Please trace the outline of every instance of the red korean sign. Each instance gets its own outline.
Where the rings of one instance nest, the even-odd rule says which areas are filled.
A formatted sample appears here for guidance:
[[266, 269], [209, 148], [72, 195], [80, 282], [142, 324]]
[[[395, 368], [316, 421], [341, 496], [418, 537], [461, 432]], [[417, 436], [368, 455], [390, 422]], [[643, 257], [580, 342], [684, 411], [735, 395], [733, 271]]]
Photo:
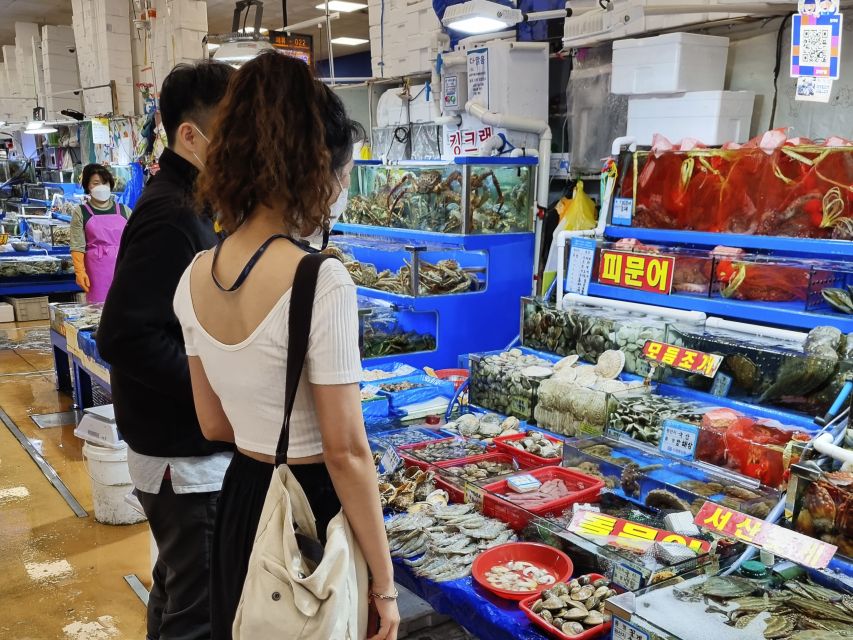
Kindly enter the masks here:
[[627, 540], [642, 540], [650, 542], [674, 542], [687, 546], [697, 552], [707, 552], [710, 548], [710, 543], [705, 541], [610, 516], [602, 513], [586, 510], [582, 510], [575, 513], [568, 527], [569, 531], [584, 536], [600, 536], [620, 538]]
[[694, 523], [698, 526], [752, 545], [799, 564], [818, 569], [825, 568], [836, 552], [837, 547], [824, 542], [716, 504], [706, 501], [694, 519]]
[[650, 361], [670, 366], [691, 373], [697, 373], [710, 378], [715, 376], [723, 360], [722, 356], [715, 354], [709, 354], [656, 341], [646, 341], [643, 348], [643, 356]]
[[672, 286], [675, 258], [670, 256], [647, 255], [620, 251], [602, 250], [600, 254], [598, 282], [602, 284], [618, 286], [623, 288], [639, 290], [657, 293], [670, 294]]

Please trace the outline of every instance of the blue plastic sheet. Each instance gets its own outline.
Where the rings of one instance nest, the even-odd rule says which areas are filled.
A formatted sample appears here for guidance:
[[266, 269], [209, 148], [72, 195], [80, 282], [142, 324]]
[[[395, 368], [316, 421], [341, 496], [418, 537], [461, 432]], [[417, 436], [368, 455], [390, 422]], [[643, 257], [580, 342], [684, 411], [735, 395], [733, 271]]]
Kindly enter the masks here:
[[77, 341], [79, 349], [87, 356], [103, 367], [109, 370], [109, 365], [102, 359], [98, 351], [95, 337], [93, 333], [88, 331], [79, 331], [77, 335]]
[[141, 194], [144, 187], [144, 173], [142, 164], [135, 162], [130, 165], [131, 171], [131, 175], [130, 179], [127, 183], [125, 189], [117, 198], [118, 202], [127, 206], [132, 209], [135, 205]]
[[506, 600], [493, 595], [475, 583], [471, 577], [453, 581], [437, 583], [417, 577], [409, 567], [396, 559], [394, 563], [396, 581], [429, 603], [437, 612], [452, 617], [467, 630], [479, 638], [491, 640], [544, 640], [547, 636], [542, 635], [519, 608], [517, 602]]
[[[545, 41], [548, 37], [548, 25], [546, 20], [538, 20], [537, 21], [525, 22], [518, 25], [517, 30], [519, 41]], [[565, 8], [565, 0], [520, 0], [519, 7], [525, 15], [531, 13]]]
[[[410, 382], [419, 386], [411, 389], [395, 392], [380, 391], [379, 393], [389, 398], [391, 414], [405, 415], [408, 407], [426, 402], [439, 397], [445, 397], [448, 401], [453, 397], [455, 389], [453, 383], [436, 378], [423, 373], [419, 373], [395, 379], [395, 382]], [[388, 380], [377, 381], [377, 387], [389, 382]]]
[[383, 396], [379, 396], [361, 402], [362, 412], [365, 421], [389, 417], [390, 411], [388, 398]]

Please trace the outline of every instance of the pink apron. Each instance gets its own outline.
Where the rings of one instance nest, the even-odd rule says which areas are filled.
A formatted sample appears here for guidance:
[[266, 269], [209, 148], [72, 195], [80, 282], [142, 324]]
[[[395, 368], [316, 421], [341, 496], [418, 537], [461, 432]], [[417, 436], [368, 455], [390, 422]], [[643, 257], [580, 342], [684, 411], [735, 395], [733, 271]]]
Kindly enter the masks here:
[[85, 263], [86, 270], [90, 280], [90, 290], [87, 295], [88, 303], [104, 302], [113, 278], [118, 251], [122, 233], [127, 222], [120, 210], [120, 205], [116, 202], [115, 213], [103, 214], [95, 214], [87, 202], [84, 206], [90, 215], [85, 227], [86, 246]]

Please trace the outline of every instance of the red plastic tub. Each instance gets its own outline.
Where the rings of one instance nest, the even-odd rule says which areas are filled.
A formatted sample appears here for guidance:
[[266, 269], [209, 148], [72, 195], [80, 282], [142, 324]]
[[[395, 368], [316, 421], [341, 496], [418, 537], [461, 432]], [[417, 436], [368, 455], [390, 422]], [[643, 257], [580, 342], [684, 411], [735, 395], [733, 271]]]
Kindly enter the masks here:
[[[538, 466], [560, 464], [562, 460], [562, 456], [551, 458], [542, 457], [511, 446], [506, 443], [529, 437], [525, 434], [513, 434], [515, 435], [501, 436], [494, 438], [494, 443], [497, 448], [502, 451], [510, 454], [518, 460], [524, 460]], [[556, 437], [543, 433], [546, 438], [556, 444], [563, 445], [564, 441]]]
[[416, 454], [417, 450], [427, 447], [426, 446], [461, 438], [455, 437], [445, 438], [398, 447], [399, 456], [410, 464], [425, 470], [447, 462], [451, 463], [451, 466], [457, 464], [462, 460], [466, 460], [475, 457], [479, 457], [489, 452], [485, 448], [482, 454], [478, 454], [478, 456], [472, 456], [435, 462], [429, 462], [418, 458]]
[[492, 567], [515, 561], [523, 561], [528, 562], [542, 569], [547, 570], [555, 576], [555, 583], [569, 581], [574, 567], [572, 561], [565, 553], [545, 544], [526, 542], [513, 542], [494, 547], [478, 555], [472, 566], [472, 577], [485, 589], [503, 598], [514, 600], [523, 600], [533, 596], [535, 600], [536, 594], [554, 585], [540, 585], [536, 590], [519, 592], [505, 590], [491, 585], [485, 576]]
[[600, 490], [605, 486], [602, 480], [562, 467], [553, 466], [533, 469], [525, 471], [543, 483], [560, 478], [566, 485], [570, 492], [568, 496], [544, 503], [535, 507], [522, 507], [497, 495], [513, 492], [508, 486], [506, 478], [484, 486], [483, 507], [484, 515], [500, 519], [516, 530], [522, 530], [530, 521], [533, 515], [544, 516], [561, 514], [570, 505], [581, 502], [598, 502]]
[[[507, 453], [499, 452], [494, 452], [462, 459], [445, 461], [433, 465], [440, 469], [444, 469], [484, 461], [491, 461], [503, 463], [510, 463], [515, 459]], [[459, 484], [453, 484], [454, 477], [449, 475], [442, 476], [440, 475], [435, 478], [436, 487], [447, 491], [452, 501], [457, 502], [464, 502], [464, 480], [459, 480]], [[516, 460], [519, 470], [525, 470], [541, 466], [532, 464], [528, 461]], [[511, 475], [516, 472], [511, 472], [505, 475]]]
[[450, 381], [454, 384], [454, 388], [458, 390], [469, 377], [469, 371], [466, 369], [443, 369], [434, 371], [435, 376], [440, 379]]
[[[590, 640], [594, 638], [604, 637], [610, 630], [612, 625], [611, 620], [604, 623], [586, 630], [580, 634], [574, 635], [567, 635], [534, 613], [531, 608], [540, 596], [537, 593], [519, 602], [519, 606], [531, 622], [547, 633], [561, 640]], [[588, 574], [591, 582], [606, 577], [599, 574]]]

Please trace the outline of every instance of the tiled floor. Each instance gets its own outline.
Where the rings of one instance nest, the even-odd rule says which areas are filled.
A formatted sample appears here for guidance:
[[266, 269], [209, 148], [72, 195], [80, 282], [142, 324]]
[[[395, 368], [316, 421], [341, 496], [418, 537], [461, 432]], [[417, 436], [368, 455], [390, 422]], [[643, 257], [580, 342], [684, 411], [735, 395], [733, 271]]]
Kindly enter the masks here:
[[[35, 323], [24, 326], [0, 325], [0, 408], [58, 474], [76, 500], [89, 512], [89, 517], [77, 517], [57, 490], [53, 487], [5, 425], [0, 424], [0, 640], [108, 640], [113, 638], [144, 639], [145, 607], [124, 580], [125, 575], [136, 574], [147, 588], [150, 584], [149, 533], [146, 525], [112, 526], [98, 524], [92, 516], [90, 480], [81, 454], [81, 441], [73, 435], [73, 426], [39, 429], [30, 416], [71, 410], [71, 398], [55, 392], [55, 380], [46, 323]], [[410, 634], [410, 640], [460, 640], [468, 636], [457, 625], [450, 623]]]

